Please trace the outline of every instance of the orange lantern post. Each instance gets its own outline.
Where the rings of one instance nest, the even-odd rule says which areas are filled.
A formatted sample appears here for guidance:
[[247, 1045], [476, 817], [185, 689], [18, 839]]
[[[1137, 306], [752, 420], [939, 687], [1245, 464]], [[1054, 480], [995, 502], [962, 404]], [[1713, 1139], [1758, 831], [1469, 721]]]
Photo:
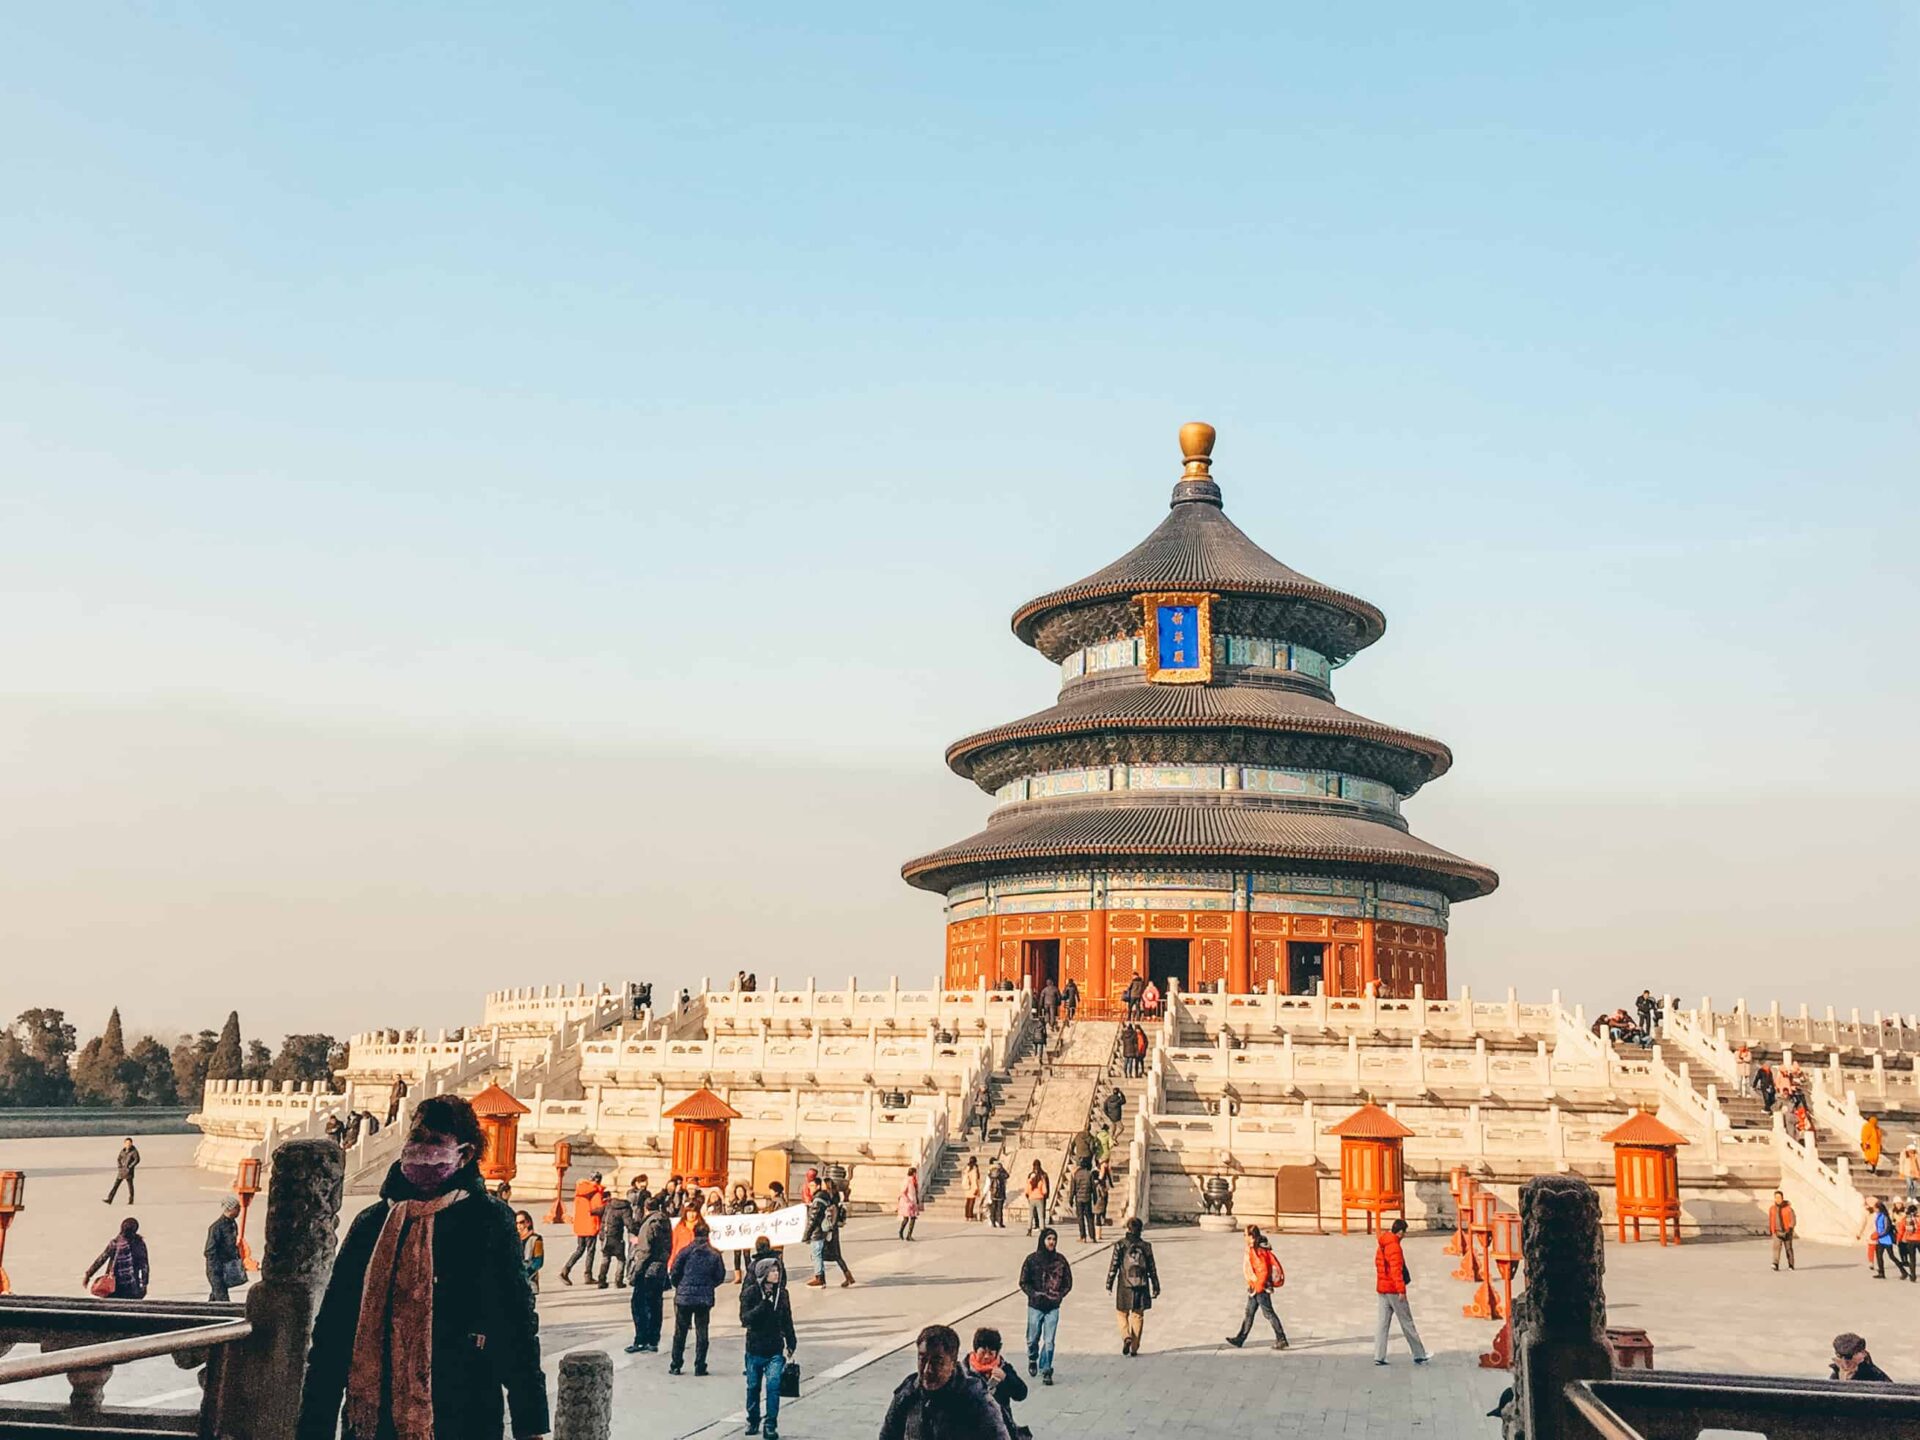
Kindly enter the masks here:
[[1496, 1319], [1502, 1316], [1498, 1297], [1492, 1289], [1493, 1269], [1491, 1261], [1491, 1242], [1499, 1207], [1498, 1197], [1488, 1188], [1476, 1192], [1468, 1244], [1477, 1250], [1480, 1259], [1479, 1282], [1472, 1299], [1463, 1309], [1463, 1315], [1471, 1318]]
[[1453, 1166], [1449, 1173], [1449, 1187], [1454, 1209], [1454, 1229], [1443, 1252], [1449, 1255], [1459, 1255], [1463, 1253], [1466, 1230], [1461, 1213], [1463, 1190], [1471, 1184], [1471, 1179], [1465, 1166]]
[[1520, 1217], [1517, 1212], [1502, 1211], [1495, 1214], [1489, 1255], [1491, 1263], [1498, 1268], [1501, 1278], [1501, 1310], [1505, 1318], [1490, 1350], [1479, 1357], [1480, 1368], [1511, 1369], [1512, 1291], [1513, 1276], [1521, 1260], [1521, 1238]]
[[569, 1140], [561, 1139], [554, 1144], [554, 1162], [556, 1170], [556, 1197], [548, 1219], [551, 1224], [561, 1224], [566, 1220], [564, 1176], [571, 1163], [571, 1149]]
[[473, 1098], [472, 1105], [483, 1132], [484, 1146], [479, 1166], [483, 1179], [497, 1184], [511, 1181], [517, 1173], [517, 1131], [521, 1116], [531, 1113], [529, 1108], [496, 1083], [491, 1083]]
[[1634, 1241], [1641, 1240], [1641, 1220], [1650, 1218], [1658, 1223], [1660, 1245], [1666, 1246], [1668, 1221], [1673, 1225], [1673, 1244], [1680, 1244], [1680, 1207], [1677, 1148], [1688, 1141], [1648, 1112], [1640, 1111], [1601, 1138], [1615, 1146], [1616, 1202], [1620, 1242], [1626, 1242], [1628, 1220], [1632, 1220]]
[[1474, 1209], [1479, 1189], [1478, 1181], [1472, 1175], [1463, 1175], [1460, 1194], [1456, 1209], [1456, 1235], [1460, 1243], [1460, 1263], [1452, 1274], [1452, 1278], [1472, 1282], [1480, 1279], [1477, 1254], [1472, 1241], [1472, 1229]]
[[673, 1120], [672, 1170], [686, 1178], [689, 1185], [705, 1188], [725, 1188], [727, 1183], [731, 1119], [741, 1118], [740, 1113], [710, 1090], [702, 1088], [663, 1112], [664, 1117]]
[[234, 1188], [234, 1193], [240, 1204], [239, 1241], [243, 1269], [258, 1271], [259, 1265], [252, 1256], [246, 1237], [249, 1210], [253, 1199], [261, 1190], [262, 1160], [250, 1156], [238, 1162]]
[[1369, 1103], [1328, 1130], [1341, 1139], [1341, 1233], [1347, 1233], [1347, 1211], [1355, 1208], [1367, 1214], [1367, 1232], [1372, 1233], [1377, 1219], [1394, 1210], [1405, 1216], [1403, 1140], [1415, 1133], [1379, 1106]]
[[11, 1293], [11, 1286], [4, 1269], [4, 1255], [7, 1233], [15, 1216], [25, 1208], [25, 1172], [8, 1170], [0, 1172], [0, 1295]]

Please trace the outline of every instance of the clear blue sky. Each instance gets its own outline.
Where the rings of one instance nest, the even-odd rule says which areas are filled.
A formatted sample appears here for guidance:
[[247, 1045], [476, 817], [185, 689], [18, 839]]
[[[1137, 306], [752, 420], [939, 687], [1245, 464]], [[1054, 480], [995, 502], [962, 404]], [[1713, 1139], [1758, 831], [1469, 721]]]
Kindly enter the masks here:
[[11, 24], [0, 63], [0, 629], [15, 738], [81, 708], [262, 715], [367, 731], [874, 761], [927, 774], [955, 735], [1045, 705], [1052, 676], [1004, 627], [1016, 602], [1102, 565], [1155, 524], [1176, 471], [1179, 422], [1213, 420], [1230, 514], [1280, 558], [1385, 608], [1388, 638], [1338, 678], [1344, 702], [1455, 744], [1447, 805], [1477, 796], [1910, 795], [1917, 510], [1918, 21], [1902, 6], [1004, 7], [675, 7], [43, 7]]

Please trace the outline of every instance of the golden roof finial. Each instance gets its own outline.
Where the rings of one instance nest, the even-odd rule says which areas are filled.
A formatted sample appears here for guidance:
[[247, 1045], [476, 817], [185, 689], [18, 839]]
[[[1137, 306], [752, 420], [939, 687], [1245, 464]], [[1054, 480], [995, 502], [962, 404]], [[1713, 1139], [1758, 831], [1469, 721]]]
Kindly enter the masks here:
[[1216, 438], [1215, 427], [1204, 422], [1194, 421], [1185, 424], [1180, 428], [1179, 437], [1185, 461], [1183, 479], [1210, 479], [1211, 452]]

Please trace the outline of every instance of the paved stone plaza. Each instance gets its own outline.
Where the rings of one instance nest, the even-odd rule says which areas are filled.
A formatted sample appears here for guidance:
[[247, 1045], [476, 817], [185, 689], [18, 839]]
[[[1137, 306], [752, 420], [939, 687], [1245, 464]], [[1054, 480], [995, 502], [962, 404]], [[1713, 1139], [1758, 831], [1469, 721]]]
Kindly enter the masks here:
[[[1039, 1435], [1141, 1433], [1493, 1436], [1487, 1411], [1505, 1380], [1475, 1364], [1494, 1328], [1459, 1313], [1467, 1297], [1437, 1236], [1415, 1236], [1408, 1246], [1416, 1317], [1436, 1361], [1416, 1370], [1396, 1335], [1390, 1368], [1372, 1366], [1372, 1244], [1365, 1236], [1282, 1236], [1277, 1243], [1289, 1277], [1278, 1304], [1294, 1348], [1278, 1355], [1255, 1339], [1239, 1353], [1221, 1344], [1241, 1312], [1239, 1241], [1179, 1227], [1154, 1234], [1166, 1294], [1149, 1316], [1143, 1356], [1122, 1358], [1105, 1285], [1105, 1250], [1069, 1244], [1077, 1277], [1060, 1332], [1056, 1387], [1040, 1389], [1018, 1413]], [[1771, 1273], [1762, 1240], [1668, 1248], [1609, 1245], [1608, 1286], [1612, 1322], [1648, 1329], [1661, 1367], [1823, 1375], [1829, 1337], [1843, 1328], [1866, 1333], [1880, 1362], [1899, 1380], [1920, 1376], [1920, 1287], [1868, 1279], [1859, 1248], [1803, 1246], [1798, 1274]], [[926, 1322], [998, 1326], [1018, 1350], [1025, 1312], [1013, 1283], [1029, 1242], [1019, 1226], [1003, 1232], [923, 1220], [916, 1243], [898, 1243], [891, 1218], [856, 1220], [847, 1252], [858, 1286], [794, 1292], [806, 1394], [782, 1411], [783, 1434], [843, 1438], [876, 1428], [888, 1393], [911, 1368], [911, 1337]], [[21, 1291], [80, 1294], [79, 1276], [124, 1213], [138, 1213], [153, 1253], [154, 1295], [202, 1297], [200, 1242], [222, 1191], [191, 1164], [192, 1136], [142, 1140], [141, 1202], [131, 1210], [102, 1206], [117, 1139], [0, 1141], [0, 1165], [30, 1172], [29, 1210], [13, 1229], [6, 1268]], [[560, 1287], [555, 1277], [571, 1246], [559, 1227], [549, 1229], [549, 1265], [540, 1303], [548, 1361], [569, 1349], [601, 1347], [615, 1354], [618, 1433], [720, 1437], [741, 1434], [740, 1332], [725, 1298], [717, 1309], [711, 1378], [667, 1378], [664, 1357], [626, 1357], [626, 1292]], [[126, 1368], [110, 1390], [119, 1403], [188, 1404], [182, 1375], [164, 1360]], [[35, 1382], [17, 1393], [58, 1396], [61, 1382]]]

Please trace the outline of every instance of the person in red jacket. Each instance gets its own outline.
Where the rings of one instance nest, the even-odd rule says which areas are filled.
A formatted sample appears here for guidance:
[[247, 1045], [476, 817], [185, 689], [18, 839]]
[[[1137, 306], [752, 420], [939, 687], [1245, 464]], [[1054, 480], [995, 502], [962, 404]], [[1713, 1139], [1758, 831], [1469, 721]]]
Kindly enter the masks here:
[[1375, 1365], [1385, 1366], [1391, 1323], [1397, 1316], [1404, 1337], [1410, 1346], [1415, 1365], [1426, 1364], [1429, 1357], [1416, 1328], [1409, 1308], [1407, 1292], [1410, 1274], [1405, 1261], [1401, 1238], [1408, 1228], [1405, 1219], [1397, 1218], [1390, 1228], [1379, 1232], [1375, 1260], [1378, 1301], [1375, 1352]]
[[1268, 1240], [1256, 1225], [1246, 1227], [1247, 1247], [1244, 1264], [1248, 1296], [1241, 1326], [1237, 1334], [1226, 1337], [1226, 1343], [1237, 1348], [1243, 1346], [1251, 1330], [1257, 1313], [1264, 1313], [1274, 1332], [1273, 1349], [1284, 1350], [1290, 1347], [1283, 1326], [1273, 1307], [1272, 1293], [1285, 1283], [1284, 1271]]
[[564, 1285], [572, 1285], [570, 1275], [576, 1263], [585, 1258], [587, 1276], [591, 1280], [607, 1195], [600, 1173], [596, 1172], [589, 1178], [577, 1182], [572, 1209], [572, 1231], [576, 1239], [575, 1249], [562, 1269], [559, 1278]]

